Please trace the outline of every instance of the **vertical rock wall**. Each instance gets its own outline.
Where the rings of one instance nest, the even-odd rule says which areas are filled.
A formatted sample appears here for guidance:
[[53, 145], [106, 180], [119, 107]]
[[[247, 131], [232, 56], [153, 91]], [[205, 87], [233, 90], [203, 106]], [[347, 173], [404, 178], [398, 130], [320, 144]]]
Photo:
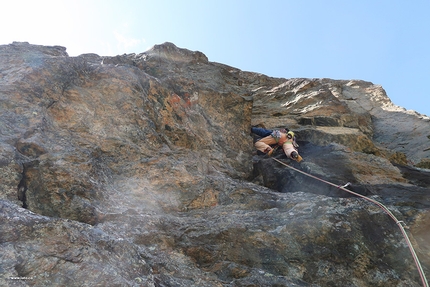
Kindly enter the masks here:
[[[428, 117], [405, 111], [392, 105], [382, 88], [363, 81], [337, 81], [326, 79], [279, 79], [244, 71], [222, 64], [210, 62], [203, 53], [181, 49], [170, 43], [155, 46], [147, 52], [113, 57], [102, 57], [92, 53], [70, 58], [64, 48], [15, 43], [0, 47], [0, 249], [0, 285], [11, 286], [18, 280], [29, 286], [65, 285], [72, 286], [419, 286], [419, 278], [406, 246], [395, 224], [380, 210], [358, 199], [296, 173], [254, 152], [250, 126], [259, 124], [271, 128], [288, 126], [296, 131], [304, 161], [299, 165], [291, 162], [281, 153], [274, 154], [276, 158], [337, 184], [351, 182], [354, 190], [381, 200], [410, 227], [411, 236], [427, 273], [430, 265], [429, 233], [425, 223], [429, 213], [429, 171], [413, 167], [429, 159]], [[392, 125], [393, 118], [401, 119], [401, 124]]]

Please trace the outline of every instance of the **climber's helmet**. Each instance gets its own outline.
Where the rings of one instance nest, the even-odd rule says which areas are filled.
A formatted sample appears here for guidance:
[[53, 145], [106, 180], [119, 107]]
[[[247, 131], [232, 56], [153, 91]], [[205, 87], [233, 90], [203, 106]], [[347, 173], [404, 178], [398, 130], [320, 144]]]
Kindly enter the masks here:
[[287, 134], [290, 130], [287, 128], [282, 128], [281, 127], [280, 132]]
[[294, 132], [290, 131], [287, 133], [287, 138], [291, 139], [294, 138]]

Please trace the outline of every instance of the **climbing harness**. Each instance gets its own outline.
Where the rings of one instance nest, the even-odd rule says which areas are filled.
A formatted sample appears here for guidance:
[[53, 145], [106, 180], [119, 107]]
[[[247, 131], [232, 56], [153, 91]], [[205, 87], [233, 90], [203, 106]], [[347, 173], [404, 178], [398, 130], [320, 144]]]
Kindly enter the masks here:
[[271, 136], [275, 139], [276, 143], [278, 143], [281, 137], [281, 132], [278, 130], [274, 130], [271, 134]]
[[425, 275], [419, 260], [414, 249], [410, 240], [402, 224], [404, 221], [399, 221], [389, 209], [381, 203], [375, 200], [345, 188], [351, 184], [349, 182], [343, 186], [334, 184], [328, 181], [326, 181], [320, 178], [293, 167], [273, 157], [272, 159], [285, 166], [302, 174], [340, 189], [344, 191], [354, 195], [360, 197], [377, 205], [387, 214], [393, 219], [401, 231], [404, 238], [408, 246], [413, 258], [419, 273], [423, 286], [424, 287], [429, 287], [428, 282]]

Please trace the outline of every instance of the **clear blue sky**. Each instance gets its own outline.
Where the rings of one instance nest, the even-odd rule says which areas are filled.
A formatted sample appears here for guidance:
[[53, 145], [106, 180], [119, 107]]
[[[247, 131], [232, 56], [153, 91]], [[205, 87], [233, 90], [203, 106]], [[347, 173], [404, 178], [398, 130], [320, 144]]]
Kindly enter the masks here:
[[25, 41], [32, 44], [65, 46], [70, 56], [76, 56], [83, 53], [95, 53], [103, 56], [144, 52], [156, 44], [171, 42], [181, 48], [202, 52], [212, 61], [229, 65], [245, 71], [257, 72], [274, 77], [293, 78], [297, 77], [343, 79], [359, 79], [382, 85], [393, 102], [402, 107], [430, 116], [430, 94], [426, 87], [430, 79], [430, 0], [362, 0], [358, 1], [340, 0], [259, 0], [134, 0], [34, 0], [28, 1], [2, 1], [0, 23], [1, 27], [0, 44], [8, 44], [14, 41]]

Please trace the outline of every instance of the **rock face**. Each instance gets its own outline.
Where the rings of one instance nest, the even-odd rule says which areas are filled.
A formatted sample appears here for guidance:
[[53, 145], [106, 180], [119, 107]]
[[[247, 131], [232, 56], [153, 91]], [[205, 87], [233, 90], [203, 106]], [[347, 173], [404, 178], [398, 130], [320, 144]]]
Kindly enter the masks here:
[[339, 81], [327, 79], [281, 79], [244, 71], [208, 60], [203, 53], [181, 49], [170, 43], [155, 46], [147, 52], [105, 58], [92, 53], [70, 58], [63, 47], [50, 47], [14, 43], [0, 47], [0, 231], [0, 286], [17, 286], [17, 280], [28, 286], [421, 286], [420, 278], [405, 241], [396, 224], [377, 206], [288, 168], [254, 151], [251, 125], [261, 125], [271, 129], [287, 126], [296, 132], [304, 162], [291, 162], [279, 151], [273, 157], [301, 170], [339, 185], [350, 182], [352, 190], [382, 202], [409, 227], [408, 232], [426, 274], [430, 274], [430, 119], [426, 116], [394, 106], [381, 87], [362, 81]]

